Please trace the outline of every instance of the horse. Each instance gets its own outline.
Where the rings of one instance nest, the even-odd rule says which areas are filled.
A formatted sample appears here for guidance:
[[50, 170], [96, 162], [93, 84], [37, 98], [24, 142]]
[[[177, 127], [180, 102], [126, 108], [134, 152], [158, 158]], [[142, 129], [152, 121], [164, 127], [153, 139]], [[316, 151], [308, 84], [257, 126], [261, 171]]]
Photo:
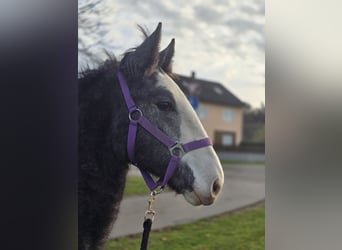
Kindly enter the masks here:
[[[112, 55], [97, 68], [84, 70], [78, 80], [79, 88], [79, 170], [78, 193], [78, 244], [80, 250], [93, 249], [101, 249], [105, 242], [117, 217], [123, 194], [126, 178], [130, 163], [136, 164], [140, 170], [160, 178], [177, 194], [182, 194], [189, 203], [195, 206], [212, 204], [219, 194], [224, 182], [224, 176], [221, 164], [211, 144], [207, 142], [207, 135], [190, 103], [173, 79], [172, 66], [172, 61], [174, 54], [175, 41], [173, 38], [167, 48], [159, 53], [159, 47], [161, 36], [161, 22], [156, 29], [137, 47], [125, 52], [120, 62]], [[142, 116], [157, 130], [166, 137], [175, 142], [178, 147], [168, 147], [143, 126], [136, 125], [133, 157], [127, 148], [129, 141], [129, 137], [131, 123], [139, 120]], [[128, 110], [126, 97], [122, 89], [122, 84], [126, 86], [129, 95], [136, 108], [132, 113]], [[178, 159], [167, 181], [165, 176], [173, 156]], [[191, 147], [201, 140], [206, 143], [180, 155], [178, 150], [184, 150], [185, 146]], [[193, 142], [190, 146], [185, 142]]]

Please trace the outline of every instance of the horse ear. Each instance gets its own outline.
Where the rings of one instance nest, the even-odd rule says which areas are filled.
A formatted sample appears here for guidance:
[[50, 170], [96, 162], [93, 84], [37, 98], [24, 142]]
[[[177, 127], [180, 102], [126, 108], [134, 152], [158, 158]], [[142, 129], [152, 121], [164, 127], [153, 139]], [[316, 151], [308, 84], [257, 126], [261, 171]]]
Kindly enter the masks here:
[[151, 35], [147, 37], [143, 43], [138, 47], [136, 49], [134, 53], [134, 56], [138, 65], [138, 66], [142, 71], [144, 76], [149, 76], [157, 69], [159, 60], [159, 47], [161, 35], [161, 30], [162, 24], [158, 22], [158, 25], [156, 29]]
[[161, 67], [165, 72], [170, 73], [172, 72], [172, 59], [174, 55], [175, 47], [175, 39], [172, 39], [170, 43], [164, 50], [160, 52], [159, 57], [159, 67]]

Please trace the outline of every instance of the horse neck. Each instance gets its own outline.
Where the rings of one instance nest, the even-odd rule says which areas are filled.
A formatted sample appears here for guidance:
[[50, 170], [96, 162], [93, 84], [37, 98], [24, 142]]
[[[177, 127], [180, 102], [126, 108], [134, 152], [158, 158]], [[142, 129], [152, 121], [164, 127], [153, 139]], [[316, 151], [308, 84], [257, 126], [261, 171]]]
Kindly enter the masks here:
[[128, 121], [124, 121], [128, 111], [124, 109], [124, 102], [116, 75], [113, 71], [109, 77], [103, 73], [93, 79], [81, 79], [79, 85], [80, 93], [79, 97], [80, 101], [79, 120], [79, 139], [80, 167], [82, 170], [109, 177], [114, 177], [121, 170], [123, 165], [127, 166], [126, 144], [126, 140], [123, 135], [127, 135], [128, 125]]
[[119, 205], [122, 198], [128, 166], [126, 159], [126, 143], [124, 138], [127, 133], [127, 128], [122, 123], [123, 112], [127, 112], [124, 108], [123, 100], [118, 84], [113, 76], [112, 80], [97, 79], [97, 81], [87, 82], [86, 79], [81, 79], [79, 86], [80, 95], [79, 130], [79, 243], [80, 249], [98, 249], [103, 243], [105, 237], [109, 234], [112, 224], [115, 220], [119, 209]]

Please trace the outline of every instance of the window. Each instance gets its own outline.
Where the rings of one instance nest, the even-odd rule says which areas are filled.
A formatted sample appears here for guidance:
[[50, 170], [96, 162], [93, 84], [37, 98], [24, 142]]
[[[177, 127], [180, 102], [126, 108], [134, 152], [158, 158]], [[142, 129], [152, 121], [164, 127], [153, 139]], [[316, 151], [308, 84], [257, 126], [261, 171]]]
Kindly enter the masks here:
[[222, 140], [221, 142], [223, 146], [232, 146], [234, 141], [233, 135], [231, 134], [223, 134], [222, 136]]
[[226, 122], [232, 122], [234, 118], [234, 114], [232, 110], [228, 109], [224, 109], [223, 112], [223, 120]]
[[217, 129], [214, 133], [214, 145], [219, 148], [222, 147], [224, 148], [233, 147], [236, 145], [236, 133], [232, 131], [217, 131]]
[[208, 111], [207, 107], [200, 105], [199, 105], [197, 109], [197, 113], [199, 118], [202, 119], [206, 119], [208, 116]]

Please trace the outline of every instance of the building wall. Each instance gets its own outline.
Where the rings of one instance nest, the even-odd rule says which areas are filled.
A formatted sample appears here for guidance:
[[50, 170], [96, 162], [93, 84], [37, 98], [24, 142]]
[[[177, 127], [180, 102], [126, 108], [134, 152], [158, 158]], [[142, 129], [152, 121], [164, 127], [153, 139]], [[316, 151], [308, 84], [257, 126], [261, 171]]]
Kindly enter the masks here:
[[[214, 104], [200, 102], [197, 112], [202, 123], [209, 136], [214, 143], [214, 144], [218, 144], [222, 143], [214, 140], [217, 139], [217, 134], [221, 134], [225, 132], [234, 134], [235, 140], [235, 145], [239, 145], [242, 141], [243, 129], [243, 108], [239, 108]], [[231, 121], [224, 121], [224, 112], [228, 113], [228, 119], [230, 111], [232, 115]], [[216, 136], [214, 135], [216, 130]]]

